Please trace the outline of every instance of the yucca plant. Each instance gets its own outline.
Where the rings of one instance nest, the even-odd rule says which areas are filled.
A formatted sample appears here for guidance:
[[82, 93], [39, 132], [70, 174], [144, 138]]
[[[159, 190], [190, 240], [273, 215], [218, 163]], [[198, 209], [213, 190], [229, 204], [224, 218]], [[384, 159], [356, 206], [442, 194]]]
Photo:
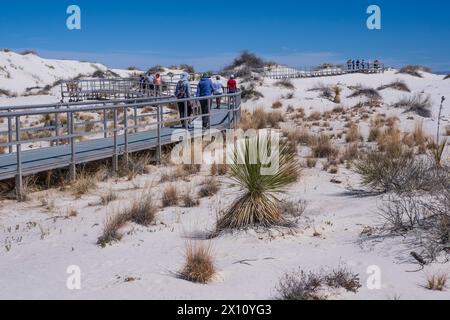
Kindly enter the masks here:
[[[217, 232], [229, 229], [241, 229], [250, 226], [261, 226], [268, 227], [276, 225], [284, 225], [286, 222], [282, 215], [281, 205], [278, 196], [288, 185], [297, 181], [300, 166], [296, 156], [285, 142], [280, 143], [279, 139], [266, 132], [260, 131], [260, 134], [256, 137], [238, 141], [230, 155], [232, 162], [229, 167], [229, 176], [245, 191], [217, 221]], [[261, 162], [261, 154], [267, 155]], [[267, 170], [270, 165], [271, 169]]]
[[336, 85], [334, 88], [335, 97], [334, 99], [334, 103], [338, 103], [337, 104], [341, 103], [341, 95], [342, 89], [338, 86]]

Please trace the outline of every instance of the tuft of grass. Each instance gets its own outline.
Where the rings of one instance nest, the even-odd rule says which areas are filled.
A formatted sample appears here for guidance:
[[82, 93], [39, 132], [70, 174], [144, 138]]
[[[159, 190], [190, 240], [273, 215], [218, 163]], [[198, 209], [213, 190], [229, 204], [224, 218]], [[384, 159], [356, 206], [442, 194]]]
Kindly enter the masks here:
[[140, 225], [147, 226], [155, 222], [156, 212], [157, 214], [157, 209], [153, 201], [151, 194], [145, 194], [139, 199], [134, 201], [129, 209], [125, 211], [124, 215], [129, 217], [129, 220]]
[[283, 103], [282, 102], [278, 100], [279, 101], [275, 101], [272, 105], [272, 109], [279, 109], [283, 107]]
[[306, 163], [307, 167], [310, 168], [315, 168], [317, 165], [318, 160], [314, 158], [307, 158]]
[[119, 230], [124, 227], [129, 220], [129, 216], [126, 214], [118, 214], [108, 218], [105, 223], [101, 236], [97, 239], [97, 245], [103, 247], [114, 242], [122, 240], [123, 234]]
[[334, 92], [333, 88], [329, 85], [326, 85], [322, 83], [319, 83], [310, 89], [307, 90], [309, 91], [316, 92], [316, 91], [320, 92], [320, 97], [323, 98], [327, 99], [331, 101], [334, 101]]
[[449, 279], [448, 273], [441, 273], [443, 272], [439, 273], [431, 274], [427, 276], [425, 288], [429, 290], [438, 291], [443, 291], [446, 289], [447, 285], [448, 277]]
[[358, 141], [362, 139], [362, 137], [358, 125], [354, 123], [351, 123], [349, 128], [346, 134], [346, 142], [349, 143]]
[[165, 209], [167, 207], [176, 206], [178, 203], [179, 197], [177, 188], [173, 185], [169, 185], [164, 189], [162, 197], [162, 205]]
[[96, 182], [97, 182], [97, 178], [95, 176], [93, 177], [84, 172], [82, 172], [77, 175], [76, 180], [72, 183], [71, 187], [71, 191], [74, 196], [78, 199], [82, 197], [84, 195], [95, 189], [97, 187]]
[[327, 135], [326, 134], [322, 134], [318, 137], [317, 137], [311, 147], [312, 147], [313, 155], [316, 158], [329, 158], [337, 155], [338, 154], [338, 150], [333, 146], [331, 142], [331, 138]]
[[427, 118], [431, 117], [431, 112], [432, 102], [430, 96], [424, 96], [420, 94], [417, 94], [411, 97], [406, 97], [401, 99], [397, 102], [392, 105], [392, 107], [405, 109], [404, 113], [413, 112], [420, 116]]
[[103, 195], [101, 195], [100, 200], [100, 204], [104, 206], [105, 206], [114, 201], [118, 199], [118, 197], [116, 193], [110, 189], [108, 192]]
[[[233, 162], [229, 168], [229, 175], [243, 190], [242, 194], [218, 219], [216, 227], [217, 232], [232, 229], [240, 229], [252, 226], [259, 226], [270, 227], [276, 225], [284, 225], [286, 222], [282, 216], [280, 208], [280, 201], [278, 197], [285, 189], [289, 185], [297, 181], [300, 167], [295, 154], [291, 152], [287, 144], [282, 142], [278, 147], [273, 145], [272, 137], [267, 133], [251, 139], [246, 139], [238, 141], [235, 149], [231, 156]], [[267, 148], [273, 146], [269, 157], [267, 163], [275, 164], [278, 157], [278, 166], [274, 165], [272, 172], [264, 172], [264, 166], [260, 158], [254, 155], [261, 155], [263, 148]]]
[[190, 193], [188, 192], [184, 194], [183, 194], [181, 198], [182, 203], [185, 208], [190, 208], [197, 207], [200, 203], [198, 199], [194, 199]]
[[389, 84], [380, 86], [377, 90], [380, 91], [387, 89], [392, 89], [407, 92], [411, 92], [410, 88], [408, 86], [404, 81], [397, 79]]
[[196, 244], [188, 243], [186, 248], [185, 261], [183, 268], [179, 271], [178, 276], [182, 279], [195, 283], [206, 284], [210, 283], [213, 279], [216, 273], [216, 269], [214, 256], [213, 256], [211, 244], [206, 245], [204, 244]]
[[199, 197], [202, 198], [209, 197], [213, 196], [218, 193], [219, 189], [219, 185], [218, 181], [214, 178], [207, 178], [203, 183], [199, 191]]

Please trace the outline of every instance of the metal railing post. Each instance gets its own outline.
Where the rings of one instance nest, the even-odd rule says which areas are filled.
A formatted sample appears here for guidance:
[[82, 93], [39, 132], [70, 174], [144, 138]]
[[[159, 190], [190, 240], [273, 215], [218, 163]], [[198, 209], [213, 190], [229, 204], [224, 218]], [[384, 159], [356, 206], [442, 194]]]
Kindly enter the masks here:
[[107, 110], [105, 109], [103, 109], [103, 126], [104, 138], [106, 139], [108, 137], [107, 126]]
[[162, 147], [161, 146], [161, 134], [162, 120], [163, 116], [162, 113], [162, 109], [161, 105], [158, 105], [157, 108], [157, 115], [158, 113], [157, 120], [158, 124], [157, 125], [157, 153], [156, 155], [157, 159], [157, 163], [160, 164], [161, 162]]
[[[10, 154], [13, 153], [13, 145], [11, 144], [13, 139], [12, 126], [12, 118], [10, 117], [8, 117], [8, 143], [10, 144], [8, 149]], [[12, 111], [12, 109], [8, 109], [8, 112], [11, 113]]]
[[211, 127], [211, 105], [212, 99], [208, 99], [207, 101], [208, 113], [208, 124], [207, 129], [210, 129]]
[[[134, 128], [134, 133], [137, 133], [138, 131], [138, 116], [137, 107], [134, 107], [134, 124], [135, 130]], [[136, 100], [135, 103], [137, 103]]]
[[112, 158], [113, 164], [113, 171], [115, 174], [118, 170], [118, 150], [117, 131], [117, 109], [115, 108], [113, 112], [114, 116], [113, 117], [114, 124], [113, 125], [114, 130], [113, 137], [114, 142], [113, 155], [113, 160]]
[[20, 116], [16, 116], [16, 164], [17, 168], [16, 181], [16, 195], [18, 200], [21, 201], [23, 200], [23, 185], [22, 168], [21, 147], [21, 142], [20, 144], [21, 139], [20, 134]]
[[[55, 130], [56, 140], [55, 142], [58, 147], [59, 144], [60, 129], [59, 122], [59, 114], [57, 111], [55, 114]], [[56, 107], [56, 110], [59, 110], [59, 107]]]
[[125, 152], [125, 159], [126, 163], [128, 163], [129, 157], [128, 138], [128, 113], [127, 115], [128, 110], [126, 106], [124, 109], [124, 134]]
[[70, 137], [69, 141], [70, 141], [71, 156], [70, 173], [70, 177], [73, 182], [76, 178], [76, 172], [75, 145], [75, 141], [74, 136], [75, 130], [74, 117], [73, 112], [69, 112], [70, 116], [68, 118], [69, 124], [70, 122], [70, 127], [69, 131], [70, 133]]

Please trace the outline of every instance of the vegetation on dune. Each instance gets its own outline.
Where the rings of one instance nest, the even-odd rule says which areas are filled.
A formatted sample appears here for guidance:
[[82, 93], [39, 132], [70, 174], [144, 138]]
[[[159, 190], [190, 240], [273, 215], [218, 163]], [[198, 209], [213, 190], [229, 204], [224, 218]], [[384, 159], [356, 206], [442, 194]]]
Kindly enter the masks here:
[[414, 65], [408, 65], [403, 67], [397, 72], [400, 74], [406, 74], [417, 77], [422, 78], [423, 76], [421, 72], [425, 72], [430, 73], [432, 72], [431, 68], [425, 67], [426, 66]]

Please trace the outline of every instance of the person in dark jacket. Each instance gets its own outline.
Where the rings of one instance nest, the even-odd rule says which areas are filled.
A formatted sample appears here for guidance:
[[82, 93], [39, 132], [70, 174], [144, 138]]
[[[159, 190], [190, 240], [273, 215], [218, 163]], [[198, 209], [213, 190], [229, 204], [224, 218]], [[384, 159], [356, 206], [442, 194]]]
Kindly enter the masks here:
[[[208, 74], [204, 73], [206, 74], [203, 74], [197, 88], [197, 97], [208, 97], [213, 95], [214, 91], [213, 83]], [[211, 100], [209, 99], [202, 99], [200, 101], [202, 116], [203, 127], [204, 129], [208, 129], [210, 125], [209, 120], [209, 116], [204, 116], [210, 113]]]
[[[185, 72], [181, 74], [181, 78], [180, 80], [177, 84], [175, 92], [175, 95], [177, 99], [188, 99], [192, 97], [191, 86], [190, 88], [189, 79], [189, 74]], [[192, 113], [192, 106], [191, 102], [187, 102], [187, 116], [185, 113], [185, 109], [186, 105], [185, 102], [178, 102], [178, 107], [180, 115], [181, 120], [182, 119], [186, 117], [191, 117]], [[188, 127], [188, 120], [184, 120], [183, 123], [183, 127], [186, 128]]]

